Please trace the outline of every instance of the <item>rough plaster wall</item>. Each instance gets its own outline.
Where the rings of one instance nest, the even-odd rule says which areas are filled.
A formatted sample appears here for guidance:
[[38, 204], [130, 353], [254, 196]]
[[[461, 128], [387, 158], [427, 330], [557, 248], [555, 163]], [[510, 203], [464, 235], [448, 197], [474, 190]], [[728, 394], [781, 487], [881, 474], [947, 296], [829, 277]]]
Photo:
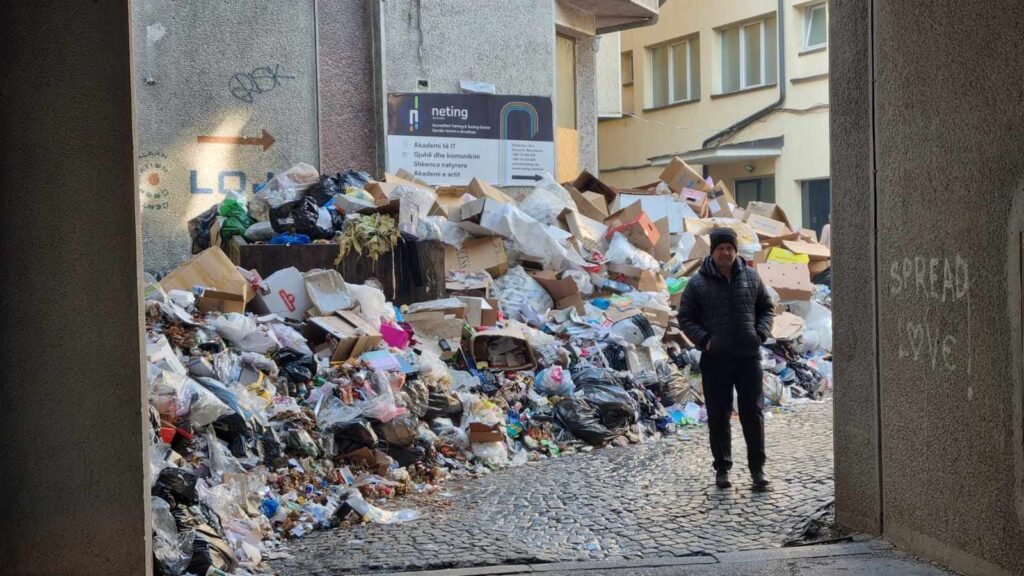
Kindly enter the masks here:
[[317, 64], [319, 83], [318, 87], [320, 167], [322, 172], [332, 173], [352, 168], [377, 175], [376, 93], [373, 88], [374, 62], [371, 10], [376, 10], [377, 0], [317, 0], [316, 22], [318, 31]]
[[[133, 0], [133, 52], [136, 68], [137, 128], [145, 269], [162, 270], [175, 266], [190, 254], [186, 221], [224, 198], [221, 189], [239, 189], [243, 173], [247, 190], [267, 179], [267, 173], [284, 170], [298, 162], [319, 165], [316, 90], [314, 0], [279, 2], [271, 0]], [[267, 151], [258, 145], [198, 144], [199, 135], [260, 137], [265, 129], [276, 141]]]
[[874, 238], [874, 210], [871, 150], [872, 146], [869, 17], [870, 0], [847, 0], [830, 4], [830, 103], [833, 275], [833, 302], [835, 394], [835, 424], [834, 428], [837, 520], [843, 527], [875, 534], [881, 530], [878, 448], [875, 293]]
[[[956, 1], [875, 0], [876, 112], [879, 202], [880, 318], [883, 448], [884, 531], [893, 541], [938, 557], [970, 573], [988, 573], [994, 570], [966, 557], [977, 557], [1017, 574], [1024, 572], [1024, 521], [1015, 505], [1018, 485], [1015, 457], [1022, 439], [1015, 427], [1016, 386], [1012, 359], [1021, 353], [1013, 344], [1008, 291], [1021, 280], [1007, 276], [1010, 258], [1018, 258], [1019, 230], [1008, 229], [1008, 211], [1024, 179], [1024, 110], [1021, 106], [1024, 76], [1006, 71], [1020, 68], [1019, 23], [1024, 21], [1024, 5], [1014, 0], [988, 2], [983, 11]], [[969, 190], [976, 200], [962, 204], [941, 199], [958, 190]], [[984, 42], [964, 42], [968, 37], [985, 38]]]
[[[494, 84], [498, 94], [554, 97], [555, 41], [554, 9], [551, 0], [432, 0], [428, 2], [413, 0], [389, 0], [383, 3], [385, 93], [408, 92], [459, 93], [459, 80], [479, 81]], [[417, 85], [420, 79], [428, 80], [429, 86], [423, 89]], [[530, 188], [510, 188], [514, 195]], [[422, 47], [418, 30], [422, 30]]]
[[597, 37], [576, 39], [576, 110], [579, 151], [579, 165], [581, 170], [587, 170], [594, 174], [598, 174], [598, 148], [597, 115], [598, 111], [596, 71], [597, 61]]
[[143, 431], [146, 418], [142, 366], [138, 207], [135, 191], [128, 3], [111, 0], [77, 3], [72, 13], [63, 2], [5, 2], [0, 23], [0, 252], [0, 315], [3, 327], [0, 342], [0, 568], [3, 574], [83, 575], [90, 574], [134, 575], [151, 574], [148, 468]]
[[600, 36], [596, 68], [597, 111], [600, 116], [621, 116], [623, 106], [622, 99], [621, 52], [620, 33], [617, 32]]

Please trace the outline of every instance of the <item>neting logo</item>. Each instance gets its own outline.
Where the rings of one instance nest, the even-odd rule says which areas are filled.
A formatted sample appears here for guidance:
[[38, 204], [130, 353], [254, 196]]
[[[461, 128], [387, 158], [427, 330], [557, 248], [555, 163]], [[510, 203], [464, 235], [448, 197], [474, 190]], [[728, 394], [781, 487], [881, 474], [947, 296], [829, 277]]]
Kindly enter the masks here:
[[414, 99], [413, 107], [409, 111], [409, 132], [415, 132], [419, 127], [419, 98], [417, 95]]

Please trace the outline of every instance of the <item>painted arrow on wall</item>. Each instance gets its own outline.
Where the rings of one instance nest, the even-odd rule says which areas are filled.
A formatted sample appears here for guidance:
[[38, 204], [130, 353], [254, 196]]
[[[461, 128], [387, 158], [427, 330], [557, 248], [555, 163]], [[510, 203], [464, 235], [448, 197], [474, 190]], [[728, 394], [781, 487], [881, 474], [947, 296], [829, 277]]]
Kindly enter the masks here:
[[260, 137], [211, 136], [197, 136], [197, 142], [201, 144], [222, 144], [245, 145], [256, 145], [261, 146], [264, 151], [268, 149], [274, 144], [275, 140], [264, 128]]

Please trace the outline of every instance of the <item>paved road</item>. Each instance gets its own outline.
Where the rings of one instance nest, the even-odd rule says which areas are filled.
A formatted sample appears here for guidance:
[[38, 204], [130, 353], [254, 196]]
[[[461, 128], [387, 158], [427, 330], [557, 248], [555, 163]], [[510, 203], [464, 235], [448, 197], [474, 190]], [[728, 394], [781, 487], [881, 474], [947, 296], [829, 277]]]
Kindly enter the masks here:
[[[687, 429], [687, 438], [616, 448], [608, 448], [501, 471], [480, 479], [449, 483], [441, 494], [391, 501], [386, 508], [415, 507], [424, 513], [421, 519], [404, 525], [368, 525], [313, 534], [284, 548], [292, 556], [271, 563], [278, 574], [299, 575], [345, 574], [354, 572], [416, 570], [469, 566], [591, 560], [619, 560], [680, 557], [778, 547], [798, 524], [833, 499], [832, 402], [799, 406], [794, 413], [774, 414], [767, 422], [768, 471], [775, 485], [771, 493], [755, 493], [749, 490], [749, 474], [741, 456], [733, 470], [736, 488], [725, 492], [714, 488], [705, 427]], [[734, 454], [746, 453], [738, 423], [734, 420]]]

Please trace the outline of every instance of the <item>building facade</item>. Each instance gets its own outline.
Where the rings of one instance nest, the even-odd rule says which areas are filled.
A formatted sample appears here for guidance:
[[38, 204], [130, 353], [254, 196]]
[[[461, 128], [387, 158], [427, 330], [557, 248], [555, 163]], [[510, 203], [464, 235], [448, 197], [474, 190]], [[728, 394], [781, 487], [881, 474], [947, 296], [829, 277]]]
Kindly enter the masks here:
[[623, 32], [609, 43], [619, 44], [620, 61], [599, 67], [599, 102], [604, 104], [599, 125], [599, 162], [602, 180], [623, 188], [654, 182], [666, 164], [677, 154], [693, 165], [701, 165], [716, 181], [724, 180], [742, 205], [753, 199], [781, 204], [795, 225], [819, 230], [828, 221], [831, 202], [828, 129], [828, 3], [823, 1], [777, 0], [673, 0], [664, 6], [656, 26]]
[[388, 95], [418, 93], [459, 94], [466, 85], [491, 85], [495, 94], [551, 99], [556, 167], [569, 175], [581, 168], [597, 170], [597, 116], [596, 63], [599, 34], [655, 22], [662, 0], [298, 0], [286, 2], [271, 0], [132, 0], [131, 7], [139, 173], [145, 269], [158, 272], [175, 266], [190, 254], [186, 222], [223, 199], [230, 190], [248, 193], [275, 173], [302, 161], [330, 174], [352, 168], [380, 177], [387, 168]]

